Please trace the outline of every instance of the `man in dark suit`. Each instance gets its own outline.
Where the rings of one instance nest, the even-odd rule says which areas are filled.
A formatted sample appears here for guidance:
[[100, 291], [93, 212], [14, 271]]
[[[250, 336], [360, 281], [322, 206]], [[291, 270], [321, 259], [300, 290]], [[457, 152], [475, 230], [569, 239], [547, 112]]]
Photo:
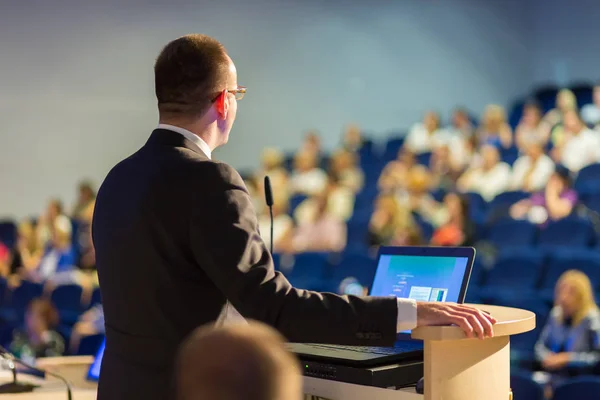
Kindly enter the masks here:
[[98, 396], [99, 400], [166, 399], [171, 395], [172, 366], [178, 345], [195, 327], [212, 322], [218, 325], [246, 318], [262, 321], [276, 328], [290, 341], [367, 345], [392, 345], [399, 331], [413, 328], [417, 325], [453, 323], [461, 326], [469, 335], [491, 335], [493, 319], [472, 308], [450, 304], [422, 303], [396, 298], [364, 298], [317, 293], [293, 288], [284, 276], [274, 271], [272, 259], [259, 234], [251, 199], [239, 174], [229, 165], [211, 160], [211, 151], [227, 142], [245, 88], [238, 86], [235, 66], [219, 42], [205, 35], [189, 35], [168, 43], [155, 63], [155, 89], [158, 102], [160, 124], [143, 147], [112, 169], [99, 190], [92, 227], [106, 324], [107, 344], [103, 361]]

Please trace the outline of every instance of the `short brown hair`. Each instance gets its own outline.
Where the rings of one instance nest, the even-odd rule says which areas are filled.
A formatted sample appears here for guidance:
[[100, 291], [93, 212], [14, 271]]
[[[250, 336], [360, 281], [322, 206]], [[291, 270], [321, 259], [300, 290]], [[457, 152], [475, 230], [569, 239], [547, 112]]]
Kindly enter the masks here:
[[53, 329], [57, 327], [59, 323], [59, 316], [58, 312], [52, 303], [48, 299], [42, 298], [35, 298], [28, 304], [28, 313], [37, 313], [44, 322], [49, 329]]
[[210, 106], [216, 95], [225, 88], [229, 63], [229, 59], [223, 45], [214, 38], [200, 34], [190, 34], [174, 40], [165, 46], [159, 55], [154, 66], [155, 78], [155, 91], [157, 98], [160, 113], [192, 115], [202, 115]]
[[302, 378], [298, 361], [285, 349], [283, 337], [273, 329], [261, 323], [252, 321], [247, 325], [240, 324], [218, 328], [207, 326], [199, 328], [188, 337], [180, 348], [176, 364], [177, 400], [215, 399], [228, 400], [299, 400], [302, 396]]

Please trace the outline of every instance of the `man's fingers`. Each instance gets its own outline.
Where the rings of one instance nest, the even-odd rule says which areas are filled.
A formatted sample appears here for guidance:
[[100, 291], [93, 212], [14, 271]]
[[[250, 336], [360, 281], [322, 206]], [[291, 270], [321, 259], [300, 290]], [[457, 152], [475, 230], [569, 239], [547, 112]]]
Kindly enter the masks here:
[[456, 305], [453, 311], [459, 313], [463, 316], [468, 316], [470, 324], [474, 329], [477, 334], [480, 338], [489, 337], [493, 337], [493, 329], [492, 324], [495, 323], [495, 319], [487, 314], [478, 309], [472, 307], [460, 305]]
[[473, 328], [469, 322], [468, 319], [462, 316], [455, 313], [450, 315], [450, 319], [452, 323], [460, 327], [465, 332], [466, 336], [470, 338], [473, 337]]

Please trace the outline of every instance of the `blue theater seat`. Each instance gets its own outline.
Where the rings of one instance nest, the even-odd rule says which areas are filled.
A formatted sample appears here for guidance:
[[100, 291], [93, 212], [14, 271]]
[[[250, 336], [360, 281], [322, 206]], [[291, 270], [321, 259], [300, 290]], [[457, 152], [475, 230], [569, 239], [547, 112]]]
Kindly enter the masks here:
[[533, 292], [535, 288], [542, 270], [542, 258], [539, 253], [531, 251], [524, 250], [522, 251], [514, 251], [507, 254], [502, 254], [496, 262], [493, 268], [487, 272], [486, 281], [484, 285], [485, 290], [482, 290], [482, 296], [483, 300], [492, 302], [495, 298], [509, 294], [520, 293], [524, 294]]
[[355, 278], [363, 287], [368, 288], [371, 286], [374, 278], [376, 267], [376, 259], [373, 258], [362, 252], [349, 251], [342, 254], [340, 261], [337, 265], [332, 266], [332, 275], [328, 289], [337, 292], [340, 284], [345, 278]]
[[594, 376], [583, 376], [581, 377], [573, 378], [557, 386], [554, 391], [552, 400], [597, 400], [600, 392], [600, 377]]
[[595, 241], [595, 232], [592, 223], [588, 220], [576, 217], [569, 217], [564, 219], [550, 223], [544, 228], [540, 232], [538, 236], [538, 245], [548, 249], [553, 249], [557, 247], [566, 247], [570, 248], [577, 247], [583, 248], [592, 246]]
[[43, 290], [43, 285], [27, 281], [22, 281], [20, 285], [11, 292], [9, 292], [4, 307], [0, 311], [0, 318], [11, 323], [16, 323], [18, 324], [23, 322], [26, 310], [31, 300], [38, 297], [42, 296]]
[[81, 299], [83, 290], [81, 286], [74, 284], [60, 285], [54, 289], [51, 295], [51, 300], [59, 312], [61, 324], [73, 325], [81, 314], [82, 312], [82, 308]]
[[402, 147], [404, 142], [404, 137], [393, 137], [389, 139], [386, 144], [383, 156], [384, 161], [390, 161], [396, 159], [399, 151]]
[[521, 191], [509, 191], [498, 194], [494, 199], [489, 202], [489, 208], [495, 208], [500, 206], [507, 207], [511, 206], [519, 201], [530, 197], [529, 193]]
[[15, 246], [17, 237], [17, 229], [16, 224], [12, 221], [0, 221], [0, 242], [4, 243], [10, 250]]
[[508, 247], [530, 247], [535, 243], [537, 232], [536, 226], [525, 220], [520, 220], [504, 219], [492, 224], [489, 228], [489, 233], [488, 235], [489, 241], [497, 247], [503, 248]]
[[545, 399], [543, 386], [532, 379], [531, 375], [524, 372], [520, 373], [511, 373], [510, 380], [510, 386], [515, 399], [530, 400], [543, 400]]
[[105, 334], [94, 334], [96, 335], [84, 336], [81, 340], [79, 346], [76, 351], [75, 355], [81, 356], [82, 355], [95, 355], [105, 338]]
[[562, 249], [549, 253], [547, 265], [540, 284], [540, 297], [550, 303], [553, 301], [555, 285], [561, 275], [567, 270], [576, 269], [585, 273], [590, 279], [595, 289], [600, 289], [600, 253], [592, 250]]
[[314, 290], [321, 290], [329, 278], [330, 269], [329, 268], [328, 253], [302, 253], [294, 256], [294, 261], [291, 271], [282, 271], [293, 286], [301, 289]]

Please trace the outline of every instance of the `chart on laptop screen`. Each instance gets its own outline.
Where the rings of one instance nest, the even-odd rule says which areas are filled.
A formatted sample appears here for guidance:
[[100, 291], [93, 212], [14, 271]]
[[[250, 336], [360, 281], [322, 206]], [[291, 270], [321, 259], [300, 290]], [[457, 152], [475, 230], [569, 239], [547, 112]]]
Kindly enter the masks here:
[[381, 255], [371, 292], [372, 296], [395, 296], [401, 298], [408, 298], [420, 301], [444, 301], [456, 302], [459, 296], [468, 261], [467, 257], [444, 257], [422, 256], [388, 255]]

